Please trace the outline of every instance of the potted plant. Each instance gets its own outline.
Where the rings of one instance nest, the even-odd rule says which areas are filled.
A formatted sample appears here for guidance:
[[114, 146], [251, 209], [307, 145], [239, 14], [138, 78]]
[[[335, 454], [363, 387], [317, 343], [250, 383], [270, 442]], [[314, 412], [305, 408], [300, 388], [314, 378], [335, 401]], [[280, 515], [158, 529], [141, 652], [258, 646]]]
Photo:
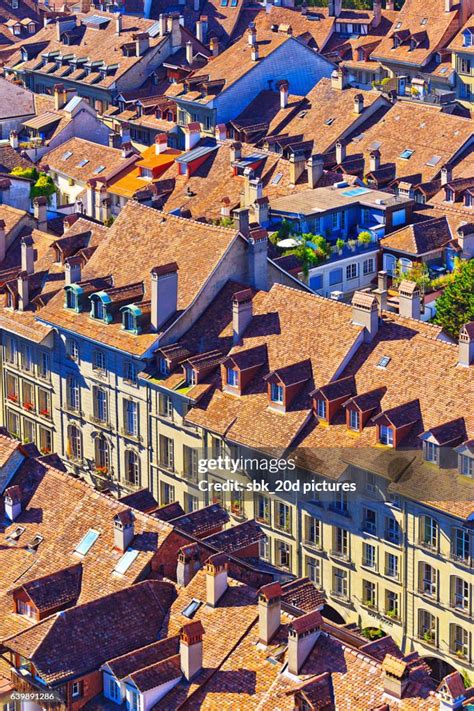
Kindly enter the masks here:
[[361, 246], [365, 248], [372, 242], [372, 236], [370, 232], [368, 231], [362, 231], [358, 236], [358, 241]]
[[40, 415], [44, 416], [45, 417], [49, 417], [50, 415], [49, 410], [46, 408], [44, 408], [40, 410]]
[[13, 393], [9, 393], [7, 397], [9, 398], [7, 399], [14, 403], [18, 402], [18, 398], [17, 394]]
[[395, 610], [391, 609], [393, 610], [388, 610], [386, 611], [386, 615], [387, 617], [392, 619], [397, 617]]
[[23, 408], [28, 411], [32, 411], [34, 409], [34, 405], [32, 402], [28, 401], [27, 401], [23, 403]]
[[423, 636], [423, 640], [428, 643], [431, 644], [433, 644], [434, 640], [434, 636], [432, 632], [428, 630], [424, 632]]
[[106, 466], [96, 466], [95, 469], [96, 473], [100, 475], [106, 476], [108, 473], [108, 467]]
[[336, 247], [338, 251], [339, 255], [341, 255], [345, 244], [344, 240], [340, 238], [339, 237], [336, 241]]
[[356, 240], [352, 239], [349, 239], [348, 241], [348, 245], [352, 252], [354, 252], [356, 248], [357, 243]]

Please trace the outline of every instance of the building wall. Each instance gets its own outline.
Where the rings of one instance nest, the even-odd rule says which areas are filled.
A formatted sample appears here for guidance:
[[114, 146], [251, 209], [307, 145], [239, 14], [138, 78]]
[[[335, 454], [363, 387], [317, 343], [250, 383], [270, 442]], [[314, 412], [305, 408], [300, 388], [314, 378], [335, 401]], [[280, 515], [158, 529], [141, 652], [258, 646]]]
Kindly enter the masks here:
[[23, 122], [29, 119], [33, 118], [33, 115], [25, 115], [23, 116], [17, 116], [9, 118], [0, 118], [0, 140], [9, 139], [10, 131], [14, 130], [20, 132]]
[[[378, 248], [374, 250], [367, 249], [363, 252], [356, 254], [355, 253], [350, 257], [334, 261], [323, 262], [321, 265], [309, 270], [308, 279], [308, 285], [315, 291], [323, 296], [329, 296], [332, 291], [337, 290], [347, 293], [363, 288], [368, 287], [376, 275], [377, 269], [377, 264]], [[337, 282], [333, 280], [341, 273], [343, 279]], [[353, 272], [355, 264], [356, 274], [354, 277]]]
[[20, 180], [16, 179], [12, 176], [9, 176], [10, 186], [8, 190], [0, 189], [0, 205], [4, 204], [27, 212], [31, 209], [30, 192], [32, 183], [26, 180]]
[[474, 57], [472, 52], [467, 52], [457, 51], [452, 53], [452, 65], [456, 73], [456, 96], [462, 101], [468, 104], [474, 103]]

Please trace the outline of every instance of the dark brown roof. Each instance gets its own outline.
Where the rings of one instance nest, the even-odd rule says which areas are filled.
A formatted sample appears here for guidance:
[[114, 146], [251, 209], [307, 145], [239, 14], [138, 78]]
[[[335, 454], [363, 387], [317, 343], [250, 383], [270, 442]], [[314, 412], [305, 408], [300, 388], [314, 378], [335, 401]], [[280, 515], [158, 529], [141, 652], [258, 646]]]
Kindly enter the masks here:
[[81, 590], [82, 572], [82, 564], [78, 563], [70, 567], [26, 583], [22, 585], [20, 589], [24, 590], [40, 612], [62, 607], [67, 605], [76, 603], [80, 595]]
[[330, 401], [336, 400], [343, 397], [349, 397], [355, 394], [356, 390], [354, 376], [348, 376], [334, 381], [315, 390], [310, 394], [314, 397], [318, 397], [321, 396]]
[[168, 519], [172, 525], [192, 535], [201, 536], [207, 532], [225, 524], [229, 521], [229, 516], [226, 510], [222, 508], [220, 504], [216, 503], [189, 513], [185, 514], [174, 519]]
[[458, 444], [467, 438], [466, 427], [464, 418], [457, 418], [457, 419], [444, 423], [429, 430], [429, 434], [435, 439], [440, 446], [451, 444], [453, 445]]
[[394, 232], [381, 240], [382, 247], [395, 250], [414, 255], [421, 255], [441, 248], [451, 241], [452, 237], [446, 217], [442, 217], [412, 224]]
[[291, 627], [296, 633], [301, 634], [315, 628], [316, 626], [321, 625], [322, 621], [322, 617], [319, 611], [315, 610], [293, 620]]
[[413, 401], [399, 405], [384, 411], [376, 416], [373, 421], [375, 422], [385, 417], [395, 428], [414, 423], [421, 419], [421, 413], [419, 400], [413, 400]]
[[0, 146], [0, 172], [5, 173], [10, 173], [13, 169], [18, 167], [23, 168], [33, 168], [34, 164], [28, 158], [21, 155], [9, 145]]
[[152, 516], [162, 521], [169, 521], [184, 514], [185, 513], [179, 502], [171, 502], [171, 503], [161, 507], [152, 513]]
[[349, 405], [354, 405], [362, 412], [366, 412], [371, 411], [379, 407], [382, 398], [386, 391], [386, 387], [381, 387], [365, 393], [362, 393], [351, 398], [342, 404], [346, 407]]
[[309, 578], [302, 578], [289, 582], [282, 586], [282, 601], [304, 612], [311, 612], [325, 603], [326, 599], [324, 593], [316, 588]]
[[44, 621], [6, 641], [7, 648], [20, 654], [34, 663], [38, 676], [49, 685], [97, 670], [107, 660], [156, 641], [160, 628], [176, 594], [173, 584], [160, 581], [144, 581], [120, 591], [85, 604], [74, 607]]
[[265, 535], [258, 524], [254, 520], [250, 520], [215, 534], [204, 539], [205, 543], [209, 543], [224, 552], [230, 553], [246, 547], [263, 539]]
[[149, 489], [142, 489], [120, 498], [119, 501], [133, 508], [143, 512], [148, 512], [157, 508], [158, 504]]
[[117, 679], [122, 679], [134, 672], [155, 664], [176, 654], [179, 650], [179, 636], [175, 635], [152, 643], [146, 646], [110, 660], [107, 665]]

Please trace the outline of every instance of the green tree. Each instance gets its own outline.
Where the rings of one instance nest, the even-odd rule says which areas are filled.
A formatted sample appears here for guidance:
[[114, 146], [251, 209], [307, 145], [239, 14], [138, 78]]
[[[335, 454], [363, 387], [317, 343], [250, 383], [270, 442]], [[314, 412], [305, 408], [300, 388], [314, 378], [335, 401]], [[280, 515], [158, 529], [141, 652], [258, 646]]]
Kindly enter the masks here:
[[399, 261], [398, 260], [396, 267], [394, 282], [397, 286], [404, 280], [415, 282], [422, 291], [430, 284], [429, 272], [426, 264], [419, 262], [415, 262], [411, 268], [403, 272], [402, 269]]
[[474, 320], [474, 259], [460, 262], [458, 269], [454, 272], [453, 277], [446, 287], [443, 293], [436, 301], [436, 315], [433, 321], [441, 326], [451, 335], [456, 338], [459, 336], [459, 332], [462, 326], [466, 323]]
[[16, 167], [11, 171], [12, 175], [13, 175], [37, 182], [39, 175], [37, 169], [34, 167], [28, 168]]
[[50, 176], [41, 172], [36, 182], [32, 187], [30, 193], [30, 198], [33, 199], [40, 196], [45, 196], [49, 200], [52, 195], [56, 192], [56, 188], [54, 182]]

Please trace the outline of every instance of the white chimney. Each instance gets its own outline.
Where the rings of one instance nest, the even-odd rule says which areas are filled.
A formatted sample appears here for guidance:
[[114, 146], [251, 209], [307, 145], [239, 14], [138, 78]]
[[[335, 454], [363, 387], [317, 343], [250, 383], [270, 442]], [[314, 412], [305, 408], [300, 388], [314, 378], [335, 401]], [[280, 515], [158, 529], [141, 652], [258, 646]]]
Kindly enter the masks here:
[[221, 123], [216, 125], [215, 130], [215, 137], [217, 141], [225, 141], [227, 137], [227, 129], [225, 123]]
[[119, 37], [122, 31], [122, 17], [121, 13], [115, 13], [115, 34]]
[[219, 42], [217, 38], [213, 37], [210, 41], [210, 50], [212, 54], [213, 57], [218, 56], [219, 52]]
[[200, 19], [196, 21], [196, 36], [199, 41], [203, 44], [205, 44], [206, 39], [205, 34], [205, 24], [201, 17]]
[[234, 142], [231, 144], [230, 151], [230, 162], [232, 163], [236, 161], [241, 160], [240, 159], [242, 155], [242, 146], [240, 142]]
[[209, 606], [215, 607], [222, 596], [226, 591], [228, 587], [227, 573], [228, 565], [228, 559], [226, 555], [221, 552], [210, 557], [207, 562], [205, 567], [206, 573], [206, 601]]
[[257, 46], [256, 44], [252, 46], [251, 51], [251, 59], [254, 63], [255, 62], [259, 60], [259, 51], [258, 44]]
[[354, 113], [359, 115], [363, 112], [364, 108], [364, 99], [363, 94], [359, 93], [354, 96], [353, 109]]
[[374, 294], [360, 291], [356, 291], [353, 296], [352, 301], [352, 324], [357, 325], [364, 326], [364, 341], [371, 342], [377, 333], [379, 324], [378, 307], [378, 303]]
[[441, 172], [441, 185], [444, 186], [448, 184], [448, 183], [452, 181], [452, 167], [450, 164], [446, 164], [442, 167]]
[[160, 26], [159, 33], [162, 38], [166, 33], [167, 31], [167, 18], [166, 14], [161, 13], [159, 16], [159, 20]]
[[124, 160], [125, 159], [131, 156], [134, 152], [134, 150], [131, 142], [129, 141], [124, 141], [121, 146], [121, 156]]
[[385, 271], [378, 271], [378, 284], [377, 288], [374, 292], [377, 299], [378, 305], [379, 314], [387, 309], [388, 283], [388, 273]]
[[34, 272], [34, 243], [31, 234], [23, 237], [21, 241], [21, 269], [29, 275], [32, 275]]
[[420, 317], [420, 308], [421, 304], [420, 289], [416, 283], [408, 280], [403, 280], [399, 286], [399, 315], [406, 318], [419, 319]]
[[82, 265], [81, 258], [77, 256], [72, 256], [67, 259], [65, 263], [65, 285], [67, 286], [81, 281], [81, 267]]
[[168, 139], [167, 134], [157, 134], [155, 138], [155, 148], [156, 156], [164, 152], [168, 149]]
[[299, 674], [303, 665], [318, 639], [321, 632], [322, 617], [319, 611], [316, 610], [294, 620], [290, 626], [288, 632], [288, 673], [295, 675]]
[[10, 145], [14, 150], [18, 149], [19, 142], [18, 138], [18, 134], [16, 130], [11, 130], [9, 135], [9, 139]]
[[272, 582], [260, 588], [258, 595], [259, 633], [259, 640], [261, 644], [267, 646], [275, 635], [281, 623], [281, 597], [282, 591], [280, 582]]
[[458, 361], [460, 365], [468, 367], [474, 364], [474, 321], [471, 321], [463, 326], [460, 331], [459, 338], [459, 354]]
[[448, 13], [452, 11], [452, 7], [453, 5], [452, 0], [445, 0], [444, 7], [445, 12]]
[[253, 47], [256, 43], [257, 31], [254, 23], [253, 22], [249, 24], [247, 32], [247, 36], [248, 44]]
[[193, 61], [193, 46], [191, 41], [186, 42], [186, 60], [189, 65], [192, 65]]
[[54, 97], [54, 107], [56, 111], [57, 111], [63, 108], [67, 102], [67, 93], [65, 88], [63, 84], [55, 84], [53, 89]]
[[133, 539], [135, 534], [134, 531], [134, 515], [130, 508], [120, 512], [114, 516], [114, 548], [123, 553], [127, 550]]
[[190, 151], [199, 142], [200, 138], [200, 124], [197, 122], [193, 122], [184, 127], [185, 139], [185, 151]]
[[6, 227], [4, 219], [0, 219], [0, 264], [5, 259], [6, 253], [6, 231], [5, 227]]
[[33, 199], [34, 216], [36, 223], [37, 229], [46, 233], [47, 229], [47, 210], [48, 202], [46, 196], [39, 196]]
[[4, 504], [6, 517], [11, 521], [14, 521], [20, 514], [22, 509], [21, 500], [21, 489], [19, 485], [15, 485], [7, 488], [4, 495]]
[[314, 154], [308, 159], [307, 164], [308, 184], [309, 188], [314, 189], [319, 181], [323, 175], [324, 169], [324, 160], [321, 154]]
[[375, 149], [370, 152], [369, 157], [369, 165], [370, 171], [377, 171], [380, 167], [380, 163], [381, 155], [379, 149]]
[[197, 570], [199, 570], [201, 566], [199, 554], [199, 548], [197, 543], [192, 543], [182, 547], [178, 552], [176, 576], [178, 585], [186, 587], [193, 578]]
[[26, 271], [22, 271], [17, 278], [18, 302], [18, 311], [24, 311], [27, 307], [29, 303], [29, 279], [28, 275]]
[[133, 35], [133, 39], [135, 40], [136, 56], [141, 57], [148, 51], [149, 47], [150, 35], [146, 32], [141, 32]]
[[280, 108], [285, 109], [288, 105], [289, 85], [288, 81], [284, 80], [280, 82], [279, 90], [280, 94]]
[[336, 161], [337, 165], [342, 164], [346, 157], [346, 146], [344, 142], [339, 140], [336, 144]]
[[180, 659], [181, 671], [188, 682], [192, 679], [202, 670], [203, 659], [202, 644], [202, 638], [204, 633], [204, 629], [200, 620], [186, 623], [180, 630]]
[[242, 340], [242, 337], [246, 329], [253, 317], [253, 306], [252, 299], [253, 297], [251, 288], [234, 293], [233, 300], [233, 341], [234, 345], [240, 344]]
[[240, 208], [233, 211], [234, 224], [234, 228], [242, 234], [242, 235], [247, 236], [249, 233], [250, 228], [249, 217], [249, 208]]
[[154, 331], [158, 331], [168, 320], [172, 316], [176, 313], [178, 296], [178, 266], [176, 262], [172, 262], [161, 266], [156, 267], [151, 270], [151, 326]]
[[306, 159], [304, 153], [291, 153], [290, 158], [290, 184], [294, 186], [304, 171], [306, 166]]

